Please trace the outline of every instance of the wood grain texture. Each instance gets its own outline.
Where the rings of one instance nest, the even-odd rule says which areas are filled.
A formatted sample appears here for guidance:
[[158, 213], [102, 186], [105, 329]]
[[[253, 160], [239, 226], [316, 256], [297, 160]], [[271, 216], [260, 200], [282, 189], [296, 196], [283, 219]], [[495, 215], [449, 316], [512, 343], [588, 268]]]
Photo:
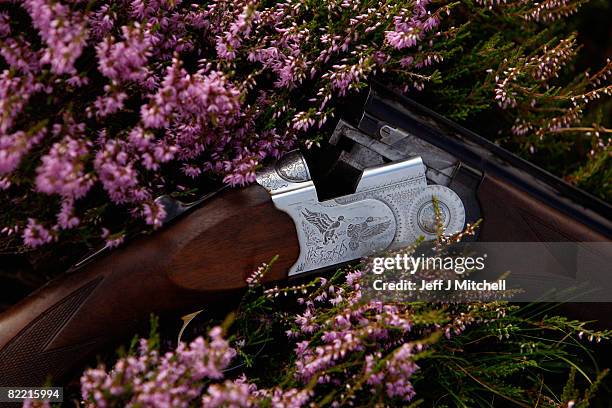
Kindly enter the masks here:
[[[528, 195], [524, 192], [498, 179], [486, 175], [478, 191], [478, 196], [481, 203], [484, 220], [479, 238], [480, 241], [503, 242], [565, 242], [569, 241], [584, 242], [609, 242], [609, 238], [594, 231], [557, 210], [550, 207]], [[602, 330], [610, 328], [612, 324], [612, 303], [597, 303], [595, 308], [593, 303], [564, 302], [560, 304], [548, 304], [552, 313], [583, 321], [592, 321], [591, 328]]]
[[192, 212], [159, 231], [139, 238], [95, 261], [45, 286], [0, 316], [0, 386], [40, 386], [48, 375], [58, 381], [91, 354], [114, 339], [132, 333], [139, 324], [146, 322], [150, 313], [161, 314], [190, 312], [212, 302], [225, 301], [228, 296], [236, 295], [246, 287], [245, 278], [262, 263], [279, 254], [267, 280], [280, 280], [286, 278], [288, 269], [297, 260], [299, 249], [294, 223], [289, 216], [275, 208], [268, 193], [261, 186], [251, 186], [243, 189], [226, 190], [208, 200]]
[[565, 242], [569, 241], [586, 242], [610, 241], [607, 237], [596, 232], [579, 222], [556, 209], [536, 199], [525, 192], [499, 179], [485, 175], [478, 189], [477, 195], [481, 205], [483, 222], [479, 236], [479, 241], [500, 242]]

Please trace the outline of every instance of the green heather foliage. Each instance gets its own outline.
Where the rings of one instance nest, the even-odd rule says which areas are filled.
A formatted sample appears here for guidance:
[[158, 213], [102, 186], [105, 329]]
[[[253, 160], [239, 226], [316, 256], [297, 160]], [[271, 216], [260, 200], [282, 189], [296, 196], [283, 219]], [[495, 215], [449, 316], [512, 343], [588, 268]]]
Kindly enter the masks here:
[[[462, 1], [461, 12], [453, 13], [454, 36], [447, 41], [437, 44], [439, 52], [444, 56], [444, 62], [436, 66], [440, 73], [439, 83], [427, 87], [424, 99], [435, 109], [477, 131], [572, 183], [608, 201], [612, 199], [611, 173], [612, 169], [612, 151], [610, 145], [612, 106], [609, 96], [612, 91], [610, 80], [611, 64], [605, 49], [610, 47], [606, 39], [605, 22], [612, 12], [610, 2], [600, 1], [590, 2], [584, 15], [572, 18], [550, 19], [542, 21], [528, 17], [534, 15], [534, 4], [522, 1], [491, 2], [491, 9], [483, 10], [480, 2]], [[599, 26], [602, 38], [592, 33], [587, 45], [589, 52], [584, 51], [576, 27], [594, 30], [589, 25], [594, 16], [601, 16], [601, 20], [592, 22]], [[544, 1], [535, 9], [558, 5], [565, 11], [571, 9], [570, 5], [586, 2]], [[593, 56], [593, 48], [603, 50], [601, 54]]]

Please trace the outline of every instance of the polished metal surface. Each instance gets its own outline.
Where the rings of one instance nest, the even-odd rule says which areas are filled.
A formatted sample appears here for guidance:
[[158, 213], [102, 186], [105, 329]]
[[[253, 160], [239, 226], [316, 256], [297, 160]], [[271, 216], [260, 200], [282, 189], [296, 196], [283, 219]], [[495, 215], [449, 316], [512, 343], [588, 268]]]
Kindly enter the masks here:
[[[334, 265], [371, 255], [379, 251], [408, 245], [422, 234], [422, 230], [415, 226], [411, 210], [414, 201], [427, 190], [426, 169], [420, 157], [416, 157], [387, 164], [381, 164], [364, 169], [356, 188], [355, 193], [324, 201], [319, 201], [304, 158], [297, 150], [285, 156], [275, 164], [263, 169], [257, 176], [257, 182], [268, 190], [276, 207], [290, 215], [295, 222], [301, 248], [298, 260], [289, 271], [289, 276]], [[455, 209], [453, 221], [461, 220], [456, 214], [462, 210], [453, 202], [443, 206]], [[464, 226], [449, 222], [447, 234], [457, 232]], [[446, 203], [446, 196], [439, 201]]]
[[422, 159], [426, 167], [426, 178], [430, 183], [448, 186], [459, 161], [456, 158], [443, 150], [404, 130], [385, 125], [380, 128], [376, 139], [371, 137], [341, 119], [336, 127], [330, 140], [330, 144], [337, 145], [341, 139], [345, 137], [355, 142], [351, 149], [350, 154], [351, 163], [356, 167], [363, 168], [380, 163], [383, 158], [389, 160], [396, 161], [418, 156]]
[[447, 187], [440, 185], [429, 185], [414, 198], [409, 207], [408, 216], [411, 223], [411, 230], [415, 231], [416, 235], [422, 236], [427, 240], [436, 239], [436, 215], [433, 197], [438, 201], [438, 205], [441, 223], [446, 235], [450, 232], [458, 232], [463, 229], [465, 222], [465, 213], [463, 204], [460, 198], [454, 191]]

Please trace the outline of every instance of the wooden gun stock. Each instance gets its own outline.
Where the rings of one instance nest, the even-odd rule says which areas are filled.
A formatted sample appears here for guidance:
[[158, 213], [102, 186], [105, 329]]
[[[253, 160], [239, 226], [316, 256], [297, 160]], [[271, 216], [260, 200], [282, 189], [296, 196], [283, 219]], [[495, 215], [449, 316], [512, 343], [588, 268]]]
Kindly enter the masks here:
[[481, 206], [483, 221], [479, 236], [479, 241], [500, 242], [590, 242], [609, 241], [609, 238], [591, 229], [564, 213], [538, 200], [516, 187], [498, 178], [485, 174], [478, 189], [477, 194]]
[[299, 248], [294, 224], [290, 217], [275, 208], [267, 191], [258, 185], [239, 190], [226, 190], [210, 198], [187, 216], [180, 218], [152, 236], [144, 236], [102, 258], [80, 268], [42, 288], [0, 316], [0, 386], [40, 386], [49, 376], [54, 381], [60, 381], [86, 358], [112, 339], [131, 334], [151, 313], [164, 314], [171, 312], [192, 311], [199, 306], [222, 300], [246, 287], [245, 280], [260, 264], [280, 255], [266, 279], [279, 280], [286, 278], [287, 271], [297, 259]]

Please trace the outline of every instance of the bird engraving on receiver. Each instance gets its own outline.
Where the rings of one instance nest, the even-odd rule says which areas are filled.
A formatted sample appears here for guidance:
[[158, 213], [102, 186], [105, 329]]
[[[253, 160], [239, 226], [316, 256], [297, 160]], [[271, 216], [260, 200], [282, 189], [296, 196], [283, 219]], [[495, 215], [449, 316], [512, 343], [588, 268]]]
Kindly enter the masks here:
[[349, 246], [352, 250], [356, 250], [362, 242], [364, 242], [371, 238], [382, 233], [388, 229], [391, 223], [390, 221], [382, 222], [376, 224], [370, 225], [370, 223], [375, 222], [374, 217], [369, 216], [364, 222], [357, 224], [350, 224], [347, 228], [347, 234], [350, 239]]
[[344, 216], [339, 216], [335, 221], [330, 218], [327, 214], [318, 212], [313, 212], [305, 208], [302, 213], [307, 221], [316, 227], [323, 236], [323, 244], [326, 245], [329, 243], [333, 243], [337, 240], [337, 236], [336, 231], [340, 226], [342, 221], [344, 221]]

